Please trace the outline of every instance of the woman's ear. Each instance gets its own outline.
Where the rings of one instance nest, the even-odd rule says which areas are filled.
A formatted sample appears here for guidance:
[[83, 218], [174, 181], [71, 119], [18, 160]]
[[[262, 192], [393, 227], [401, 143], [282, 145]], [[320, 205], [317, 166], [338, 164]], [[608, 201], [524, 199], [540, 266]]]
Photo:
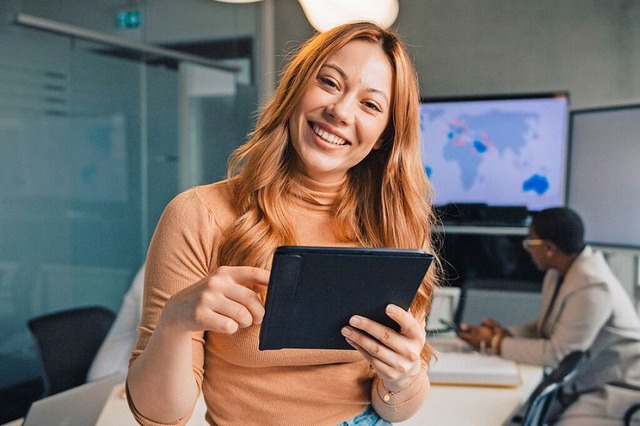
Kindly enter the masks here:
[[552, 242], [548, 241], [545, 241], [545, 243], [546, 255], [549, 257], [554, 255], [558, 253], [558, 249], [556, 245]]
[[393, 141], [393, 130], [389, 127], [387, 127], [381, 134], [376, 142], [373, 147], [373, 150], [378, 150], [383, 147], [383, 145], [389, 141]]

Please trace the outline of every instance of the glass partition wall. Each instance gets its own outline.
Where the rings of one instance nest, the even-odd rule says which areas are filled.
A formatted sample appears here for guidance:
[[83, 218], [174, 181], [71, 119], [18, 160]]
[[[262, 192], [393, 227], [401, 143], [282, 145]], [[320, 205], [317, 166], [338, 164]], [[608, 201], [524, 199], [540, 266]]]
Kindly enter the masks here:
[[[134, 275], [143, 262], [149, 240], [158, 219], [167, 202], [184, 187], [217, 179], [223, 174], [229, 152], [244, 139], [257, 104], [256, 90], [249, 85], [235, 84], [237, 90], [218, 92], [197, 89], [198, 73], [187, 72], [180, 61], [151, 60], [143, 55], [125, 55], [108, 45], [30, 28], [8, 25], [0, 33], [0, 390], [39, 378], [40, 372], [34, 344], [26, 325], [30, 318], [45, 313], [83, 305], [101, 305], [117, 311]], [[224, 142], [217, 148], [215, 135], [224, 135]], [[234, 116], [248, 118], [243, 121], [234, 120]], [[222, 80], [229, 86], [227, 74]]]

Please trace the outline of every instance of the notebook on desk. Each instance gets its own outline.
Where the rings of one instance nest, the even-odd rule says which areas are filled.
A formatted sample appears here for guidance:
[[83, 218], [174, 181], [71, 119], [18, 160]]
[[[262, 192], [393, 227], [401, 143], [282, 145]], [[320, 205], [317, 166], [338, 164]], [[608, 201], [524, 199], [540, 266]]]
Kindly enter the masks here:
[[429, 376], [432, 384], [462, 385], [512, 387], [519, 386], [521, 382], [518, 366], [516, 362], [500, 358], [496, 356], [486, 355], [475, 352], [447, 352], [438, 354], [438, 359], [433, 360], [430, 365]]
[[496, 356], [483, 354], [471, 349], [469, 345], [455, 336], [445, 336], [432, 339], [430, 342], [438, 352], [437, 358], [432, 359], [429, 368], [429, 377], [432, 384], [510, 387], [519, 386], [522, 382], [518, 365], [515, 361], [507, 360]]
[[113, 388], [123, 380], [120, 376], [112, 376], [85, 384], [34, 402], [27, 413], [23, 426], [86, 426], [95, 424]]

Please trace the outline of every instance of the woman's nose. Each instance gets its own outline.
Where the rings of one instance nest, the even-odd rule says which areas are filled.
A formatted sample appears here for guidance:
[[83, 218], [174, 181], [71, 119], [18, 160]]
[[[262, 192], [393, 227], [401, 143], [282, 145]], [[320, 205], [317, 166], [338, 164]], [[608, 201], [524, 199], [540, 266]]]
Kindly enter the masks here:
[[355, 113], [354, 108], [355, 102], [349, 97], [344, 96], [335, 100], [335, 102], [329, 104], [326, 109], [327, 113], [337, 122], [349, 124], [353, 121], [354, 113]]

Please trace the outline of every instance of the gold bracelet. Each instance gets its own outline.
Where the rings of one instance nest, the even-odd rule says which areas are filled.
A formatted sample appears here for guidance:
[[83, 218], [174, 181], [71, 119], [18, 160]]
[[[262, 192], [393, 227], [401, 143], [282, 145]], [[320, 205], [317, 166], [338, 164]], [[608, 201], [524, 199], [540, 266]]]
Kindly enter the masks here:
[[383, 394], [382, 399], [384, 402], [388, 402], [391, 398], [391, 397], [395, 395], [396, 392], [386, 389], [382, 380], [383, 379], [379, 379], [379, 381], [385, 391], [384, 396]]

